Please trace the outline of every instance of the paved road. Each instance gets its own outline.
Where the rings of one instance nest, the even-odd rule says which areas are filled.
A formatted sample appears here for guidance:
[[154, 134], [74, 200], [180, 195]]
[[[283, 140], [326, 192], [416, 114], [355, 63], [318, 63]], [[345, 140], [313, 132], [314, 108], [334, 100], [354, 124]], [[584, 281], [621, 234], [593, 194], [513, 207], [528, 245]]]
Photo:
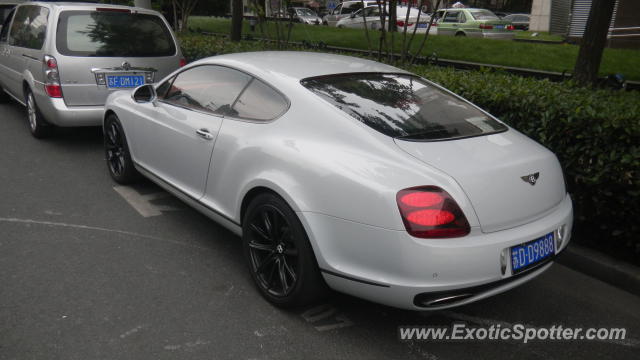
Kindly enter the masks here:
[[[23, 109], [14, 103], [0, 104], [0, 359], [276, 359], [281, 358], [330, 359], [339, 358], [362, 359], [388, 358], [397, 359], [559, 358], [630, 359], [640, 354], [640, 298], [559, 265], [529, 284], [478, 303], [448, 311], [421, 313], [397, 310], [338, 294], [317, 308], [283, 311], [266, 304], [253, 286], [242, 257], [238, 238], [148, 182], [132, 188], [116, 188], [105, 169], [101, 147], [101, 135], [97, 129], [64, 129], [51, 139], [39, 141], [29, 136]], [[480, 325], [521, 323], [538, 327], [556, 325], [567, 327], [627, 327], [626, 341], [516, 342], [400, 342], [396, 336], [399, 325], [448, 325], [457, 322]]]

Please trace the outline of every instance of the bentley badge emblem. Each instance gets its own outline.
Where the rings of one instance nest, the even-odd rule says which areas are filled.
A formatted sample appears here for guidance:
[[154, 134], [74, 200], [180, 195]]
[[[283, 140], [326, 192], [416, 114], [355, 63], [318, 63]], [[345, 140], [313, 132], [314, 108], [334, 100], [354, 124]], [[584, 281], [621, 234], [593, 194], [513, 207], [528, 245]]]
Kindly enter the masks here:
[[535, 173], [523, 176], [521, 176], [521, 179], [526, 182], [533, 186], [535, 185], [537, 180], [539, 177], [539, 172], [537, 172]]

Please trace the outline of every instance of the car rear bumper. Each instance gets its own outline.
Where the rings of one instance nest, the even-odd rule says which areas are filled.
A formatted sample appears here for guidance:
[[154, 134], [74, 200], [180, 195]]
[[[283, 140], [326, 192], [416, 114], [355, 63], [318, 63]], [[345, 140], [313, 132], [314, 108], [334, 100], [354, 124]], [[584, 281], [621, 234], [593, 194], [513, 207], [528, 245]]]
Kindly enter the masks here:
[[561, 247], [554, 250], [556, 254], [563, 250], [570, 240], [573, 215], [571, 199], [568, 194], [565, 199], [549, 214], [528, 224], [505, 230], [485, 234], [475, 227], [467, 237], [452, 239], [420, 239], [412, 237], [404, 231], [384, 229], [321, 214], [306, 212], [299, 213], [315, 251], [319, 266], [328, 285], [335, 290], [394, 307], [416, 310], [433, 310], [462, 305], [500, 293], [535, 278], [550, 267], [553, 259], [549, 259], [528, 270], [516, 275], [512, 275], [510, 256], [507, 257], [505, 273], [501, 269], [501, 253], [507, 248], [539, 238], [565, 225], [567, 229]]
[[63, 127], [101, 126], [102, 122], [102, 118], [104, 111], [104, 106], [67, 106], [62, 98], [50, 98], [43, 92], [39, 97], [36, 93], [36, 102], [45, 119], [52, 124]]

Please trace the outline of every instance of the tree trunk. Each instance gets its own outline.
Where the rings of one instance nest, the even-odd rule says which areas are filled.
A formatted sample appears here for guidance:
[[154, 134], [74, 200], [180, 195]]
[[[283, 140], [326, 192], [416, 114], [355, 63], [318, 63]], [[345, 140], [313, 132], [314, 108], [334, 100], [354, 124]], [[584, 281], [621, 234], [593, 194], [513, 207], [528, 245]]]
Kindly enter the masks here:
[[242, 33], [243, 8], [243, 0], [233, 0], [232, 7], [231, 35], [231, 41], [240, 41]]
[[389, 14], [388, 31], [393, 33], [397, 31], [397, 10], [398, 0], [390, 0], [388, 1], [389, 7]]
[[586, 28], [581, 43], [574, 70], [574, 78], [576, 82], [582, 85], [592, 85], [596, 82], [604, 48], [606, 44], [608, 31], [612, 16], [616, 0], [594, 0], [592, 4]]

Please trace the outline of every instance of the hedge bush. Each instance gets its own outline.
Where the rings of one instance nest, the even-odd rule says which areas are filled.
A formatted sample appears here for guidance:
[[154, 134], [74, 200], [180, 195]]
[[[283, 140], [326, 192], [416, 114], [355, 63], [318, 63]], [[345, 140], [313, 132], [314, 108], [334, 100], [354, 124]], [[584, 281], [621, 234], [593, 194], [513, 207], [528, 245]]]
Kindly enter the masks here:
[[[557, 154], [564, 169], [569, 190], [574, 200], [575, 220], [573, 241], [581, 242], [635, 262], [640, 263], [640, 203], [638, 199], [640, 195], [640, 93], [633, 91], [628, 92], [599, 89], [581, 88], [570, 82], [557, 83], [492, 71], [462, 71], [432, 66], [408, 66], [408, 70], [438, 83], [463, 96], [550, 149]], [[245, 51], [272, 50], [276, 46], [272, 43], [243, 41], [235, 44], [223, 38], [184, 34], [181, 38], [184, 55], [190, 60], [218, 54]]]

